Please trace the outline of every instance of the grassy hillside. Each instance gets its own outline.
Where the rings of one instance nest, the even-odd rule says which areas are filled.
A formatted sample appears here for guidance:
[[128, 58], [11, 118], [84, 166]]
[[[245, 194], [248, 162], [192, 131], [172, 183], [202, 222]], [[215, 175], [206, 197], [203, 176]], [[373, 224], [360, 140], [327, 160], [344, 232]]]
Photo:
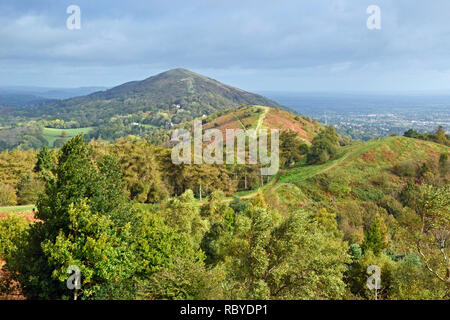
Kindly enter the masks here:
[[354, 145], [343, 147], [340, 154], [335, 160], [319, 165], [307, 165], [304, 161], [300, 162], [280, 176], [275, 187], [279, 193], [287, 187], [295, 186], [310, 194], [312, 199], [328, 202], [330, 196], [337, 200], [342, 199], [377, 200], [376, 187], [395, 188], [402, 185], [402, 180], [393, 171], [394, 165], [404, 161], [413, 160], [419, 164], [428, 161], [438, 162], [440, 153], [450, 151], [450, 147], [426, 141], [401, 137], [389, 137], [382, 139], [372, 140], [365, 143], [358, 143]]
[[68, 129], [43, 128], [43, 133], [45, 138], [48, 142], [49, 147], [53, 147], [54, 145], [55, 140], [64, 138], [65, 139], [69, 139], [77, 135], [78, 134], [86, 134], [93, 130], [93, 127], [86, 127], [88, 128]]
[[[340, 154], [335, 160], [319, 165], [306, 165], [304, 161], [297, 163], [293, 168], [281, 173], [275, 184], [263, 187], [264, 194], [271, 206], [283, 212], [288, 212], [290, 208], [304, 207], [311, 209], [328, 208], [336, 213], [341, 228], [352, 242], [359, 242], [362, 238], [363, 228], [371, 219], [376, 212], [385, 212], [387, 221], [389, 217], [386, 212], [387, 207], [400, 205], [395, 199], [408, 180], [415, 180], [421, 183], [435, 184], [435, 176], [425, 176], [418, 179], [416, 175], [406, 176], [399, 175], [395, 167], [411, 167], [417, 170], [424, 164], [436, 172], [437, 165], [441, 153], [450, 153], [449, 147], [431, 142], [403, 137], [389, 137], [343, 147]], [[449, 173], [440, 179], [449, 179]], [[333, 204], [328, 203], [333, 198]]]
[[184, 69], [174, 69], [140, 81], [129, 82], [105, 91], [101, 91], [85, 96], [56, 101], [25, 110], [24, 115], [34, 117], [56, 118], [68, 121], [76, 121], [82, 126], [90, 126], [108, 122], [113, 116], [124, 116], [134, 114], [142, 114], [139, 118], [141, 123], [164, 125], [171, 122], [178, 123], [198, 117], [204, 114], [208, 115], [220, 110], [239, 107], [244, 104], [250, 104], [265, 105], [273, 107], [280, 107], [277, 103], [262, 96], [229, 86], [207, 77]]
[[0, 214], [3, 213], [12, 213], [25, 212], [32, 211], [33, 208], [35, 208], [35, 205], [24, 205], [22, 206], [14, 206], [0, 207]]
[[222, 111], [208, 117], [204, 121], [203, 129], [208, 129], [213, 128], [221, 130], [224, 135], [226, 129], [266, 129], [291, 130], [296, 131], [300, 138], [308, 144], [320, 130], [322, 126], [317, 122], [309, 121], [298, 115], [276, 108], [270, 108], [266, 106], [254, 105], [256, 106], [247, 106], [236, 109]]

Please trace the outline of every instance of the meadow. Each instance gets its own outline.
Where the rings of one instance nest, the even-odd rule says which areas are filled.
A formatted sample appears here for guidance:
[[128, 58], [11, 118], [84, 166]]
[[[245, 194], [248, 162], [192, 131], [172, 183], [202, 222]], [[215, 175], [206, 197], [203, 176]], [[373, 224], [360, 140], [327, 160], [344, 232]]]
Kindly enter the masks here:
[[[83, 135], [88, 133], [93, 130], [93, 127], [85, 127], [87, 128], [66, 129], [44, 128], [44, 136], [47, 141], [48, 141], [49, 147], [53, 147], [55, 141], [58, 139], [62, 138], [69, 139], [81, 133]], [[65, 136], [63, 136], [63, 132], [65, 132]]]

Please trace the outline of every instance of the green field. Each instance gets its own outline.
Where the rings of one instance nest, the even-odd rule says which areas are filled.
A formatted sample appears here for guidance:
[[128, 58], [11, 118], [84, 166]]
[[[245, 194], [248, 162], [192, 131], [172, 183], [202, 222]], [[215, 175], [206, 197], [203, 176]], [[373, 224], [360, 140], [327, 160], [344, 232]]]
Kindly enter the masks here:
[[85, 127], [87, 128], [66, 129], [44, 128], [44, 136], [48, 142], [49, 146], [53, 147], [55, 140], [62, 138], [62, 132], [64, 132], [68, 135], [64, 138], [69, 139], [81, 133], [83, 135], [88, 133], [94, 128], [92, 127]]
[[31, 211], [34, 207], [35, 209], [35, 205], [25, 205], [21, 206], [14, 206], [0, 207], [0, 213], [5, 213], [5, 212], [9, 213], [16, 212]]

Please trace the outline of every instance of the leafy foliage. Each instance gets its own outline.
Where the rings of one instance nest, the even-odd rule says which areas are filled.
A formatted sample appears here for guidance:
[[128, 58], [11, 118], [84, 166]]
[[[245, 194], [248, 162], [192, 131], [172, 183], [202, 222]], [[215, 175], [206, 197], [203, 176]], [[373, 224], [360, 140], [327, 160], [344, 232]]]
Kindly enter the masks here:
[[332, 159], [336, 156], [338, 152], [339, 142], [339, 136], [336, 132], [332, 126], [328, 126], [320, 132], [312, 141], [311, 147], [307, 156], [307, 162], [310, 164], [319, 164], [324, 163]]

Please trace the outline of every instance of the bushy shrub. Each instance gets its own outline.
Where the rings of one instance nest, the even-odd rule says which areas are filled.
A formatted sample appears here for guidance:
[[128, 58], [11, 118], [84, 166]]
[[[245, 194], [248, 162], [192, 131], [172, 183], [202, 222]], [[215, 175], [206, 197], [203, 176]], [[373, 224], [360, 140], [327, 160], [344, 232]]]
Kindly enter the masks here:
[[0, 206], [9, 206], [16, 205], [17, 203], [17, 198], [16, 193], [14, 188], [9, 185], [0, 185]]
[[9, 215], [4, 218], [0, 220], [0, 258], [5, 258], [5, 256], [16, 249], [18, 239], [20, 238], [24, 231], [28, 228], [29, 224], [25, 218], [15, 215]]
[[378, 189], [372, 188], [365, 186], [358, 186], [354, 188], [353, 187], [352, 191], [358, 199], [366, 201], [379, 201], [384, 195], [382, 191]]
[[413, 160], [406, 160], [394, 165], [393, 170], [394, 173], [399, 176], [404, 177], [413, 177], [416, 175], [418, 166], [417, 167], [417, 163]]
[[328, 186], [328, 191], [337, 197], [344, 197], [350, 193], [351, 192], [351, 188], [348, 185], [348, 181], [343, 180], [341, 181], [332, 181]]
[[17, 196], [18, 194], [18, 203], [21, 205], [31, 204], [35, 204], [37, 200], [40, 193], [44, 191], [44, 183], [40, 180], [35, 179], [31, 176], [27, 176], [22, 178], [20, 182], [19, 181]]
[[388, 195], [385, 195], [380, 201], [380, 206], [384, 208], [387, 212], [395, 217], [398, 217], [401, 213], [403, 211], [403, 207], [401, 203], [393, 197]]

